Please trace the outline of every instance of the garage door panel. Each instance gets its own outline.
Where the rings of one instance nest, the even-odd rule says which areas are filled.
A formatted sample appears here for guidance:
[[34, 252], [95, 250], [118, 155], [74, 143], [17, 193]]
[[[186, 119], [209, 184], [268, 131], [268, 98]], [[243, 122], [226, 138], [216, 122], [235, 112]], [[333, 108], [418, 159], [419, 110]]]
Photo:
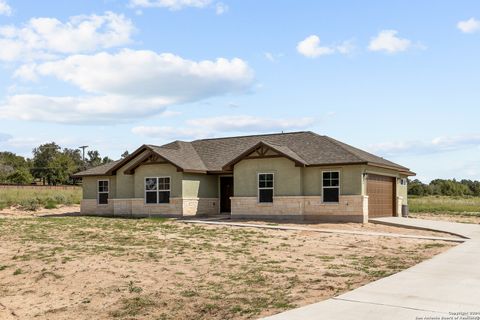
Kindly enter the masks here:
[[367, 180], [367, 194], [369, 197], [369, 217], [375, 217], [394, 216], [394, 204], [395, 182], [395, 178], [385, 176], [375, 175], [369, 174]]

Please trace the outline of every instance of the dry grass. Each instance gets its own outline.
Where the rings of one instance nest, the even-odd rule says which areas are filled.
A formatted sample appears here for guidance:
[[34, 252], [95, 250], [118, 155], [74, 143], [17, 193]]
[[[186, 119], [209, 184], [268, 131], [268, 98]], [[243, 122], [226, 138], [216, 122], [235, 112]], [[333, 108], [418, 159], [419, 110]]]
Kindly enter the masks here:
[[52, 209], [60, 205], [64, 205], [79, 204], [82, 197], [82, 190], [80, 187], [76, 188], [71, 188], [64, 190], [35, 188], [0, 188], [0, 210], [10, 207], [15, 206], [22, 208], [22, 209], [34, 211], [43, 208]]
[[59, 218], [0, 218], [0, 305], [23, 319], [246, 319], [256, 318], [325, 299], [409, 267], [450, 247], [452, 243], [407, 239], [399, 239], [359, 236], [212, 226], [196, 226], [160, 219], [131, 220], [79, 217]]
[[425, 212], [426, 213], [461, 213], [465, 215], [480, 216], [480, 197], [459, 197], [437, 196], [428, 196], [426, 197], [409, 197], [409, 204], [410, 212], [417, 213]]

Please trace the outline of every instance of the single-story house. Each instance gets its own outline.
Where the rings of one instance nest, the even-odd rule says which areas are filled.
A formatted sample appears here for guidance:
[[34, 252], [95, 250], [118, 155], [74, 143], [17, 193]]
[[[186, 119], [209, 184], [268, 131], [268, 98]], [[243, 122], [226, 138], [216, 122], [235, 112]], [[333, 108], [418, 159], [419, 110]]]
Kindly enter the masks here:
[[400, 215], [403, 206], [407, 205], [407, 177], [416, 175], [407, 168], [331, 138], [311, 132], [282, 133], [195, 140], [190, 142], [176, 141], [161, 146], [143, 145], [124, 159], [86, 170], [75, 175], [82, 178], [83, 196], [81, 203], [81, 212], [85, 214], [119, 216], [169, 216], [176, 217], [202, 215], [229, 214], [234, 218], [287, 219], [366, 222], [369, 217], [390, 216]]

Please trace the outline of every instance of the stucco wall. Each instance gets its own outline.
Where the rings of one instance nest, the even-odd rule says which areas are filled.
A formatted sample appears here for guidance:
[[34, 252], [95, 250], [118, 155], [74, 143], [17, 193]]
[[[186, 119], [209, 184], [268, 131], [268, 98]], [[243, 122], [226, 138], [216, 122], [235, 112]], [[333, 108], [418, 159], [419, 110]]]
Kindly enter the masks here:
[[218, 198], [218, 176], [214, 175], [184, 173], [183, 176], [182, 188], [183, 190], [183, 198]]
[[183, 172], [177, 172], [177, 168], [170, 164], [147, 164], [139, 166], [136, 170], [133, 178], [134, 182], [134, 198], [144, 198], [144, 194], [145, 190], [144, 188], [145, 182], [145, 177], [157, 177], [166, 176], [170, 177], [170, 197], [182, 197], [182, 180]]
[[257, 179], [258, 173], [274, 173], [274, 196], [295, 196], [302, 195], [301, 168], [295, 166], [294, 162], [285, 158], [268, 158], [264, 159], [246, 159], [241, 161], [234, 166], [234, 197], [257, 197], [258, 184]]
[[97, 180], [109, 180], [109, 198], [116, 198], [116, 176], [91, 176], [82, 178], [83, 199], [97, 199], [97, 193], [98, 189]]
[[340, 171], [340, 191], [341, 195], [362, 195], [362, 166], [357, 165], [355, 166], [331, 167], [310, 167], [302, 168], [303, 176], [303, 190], [305, 196], [321, 196], [323, 180], [322, 173], [324, 171]]
[[122, 199], [127, 199], [135, 197], [134, 182], [134, 175], [128, 175], [124, 174], [124, 170], [126, 169], [150, 151], [146, 150], [117, 170], [116, 177], [117, 175], [117, 198]]

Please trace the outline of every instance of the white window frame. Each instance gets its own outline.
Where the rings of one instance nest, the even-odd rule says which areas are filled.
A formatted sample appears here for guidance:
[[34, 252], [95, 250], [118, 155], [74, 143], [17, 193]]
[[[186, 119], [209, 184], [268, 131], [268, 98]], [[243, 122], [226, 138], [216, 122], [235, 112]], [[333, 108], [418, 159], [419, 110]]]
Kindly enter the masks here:
[[[257, 203], [263, 205], [273, 204], [275, 192], [275, 174], [272, 172], [261, 172], [257, 173]], [[260, 178], [259, 180], [260, 175], [264, 175], [265, 174], [271, 174], [272, 176], [272, 187], [261, 187], [259, 186]], [[260, 202], [260, 192], [261, 188], [263, 190], [267, 190], [271, 189], [272, 191], [272, 202]]]
[[[157, 177], [145, 177], [144, 180], [144, 204], [147, 205], [166, 205], [170, 204], [171, 192], [171, 186], [172, 180], [170, 176], [159, 176]], [[170, 192], [169, 202], [167, 203], [159, 203], [159, 192], [164, 192], [166, 191]], [[147, 203], [147, 198], [146, 196], [147, 192], [153, 192], [155, 191], [157, 194], [157, 202], [155, 203]], [[161, 179], [162, 178], [168, 178], [169, 180], [169, 188], [160, 190], [159, 187], [159, 179]], [[156, 190], [148, 190], [146, 188], [146, 183], [147, 179], [156, 179]]]
[[[110, 184], [110, 180], [108, 179], [101, 179], [97, 180], [97, 205], [103, 206], [107, 206], [109, 201], [108, 201], [110, 197], [109, 198]], [[108, 190], [107, 192], [104, 191], [100, 192], [100, 182], [107, 182], [107, 186]], [[100, 194], [107, 194], [107, 203], [105, 204], [100, 204]]]
[[399, 184], [402, 186], [406, 186], [408, 185], [408, 181], [407, 178], [399, 178]]
[[[341, 171], [339, 170], [324, 170], [326, 171], [322, 171], [321, 175], [322, 195], [322, 204], [331, 205], [337, 205], [340, 203], [341, 187]], [[324, 190], [325, 188], [332, 189], [337, 188], [338, 190], [339, 198], [338, 202], [325, 202], [324, 199]], [[334, 172], [338, 173], [338, 186], [324, 186], [323, 183], [324, 177], [324, 173], [336, 173]]]

